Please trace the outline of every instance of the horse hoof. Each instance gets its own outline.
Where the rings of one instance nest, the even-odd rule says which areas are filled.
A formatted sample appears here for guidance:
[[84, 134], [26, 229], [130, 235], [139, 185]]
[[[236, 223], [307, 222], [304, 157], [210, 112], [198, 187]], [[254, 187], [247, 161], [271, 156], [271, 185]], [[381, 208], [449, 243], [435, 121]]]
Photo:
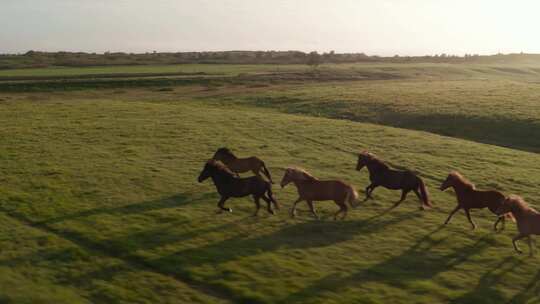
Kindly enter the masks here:
[[230, 208], [229, 208], [226, 210], [230, 213], [231, 213], [234, 211]]

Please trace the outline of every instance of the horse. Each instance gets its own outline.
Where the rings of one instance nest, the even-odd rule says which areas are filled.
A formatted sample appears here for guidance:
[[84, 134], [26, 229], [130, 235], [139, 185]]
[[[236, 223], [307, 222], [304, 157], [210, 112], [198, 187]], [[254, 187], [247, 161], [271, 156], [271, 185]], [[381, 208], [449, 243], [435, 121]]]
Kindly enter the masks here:
[[257, 216], [260, 208], [260, 199], [262, 198], [267, 204], [267, 210], [270, 214], [274, 214], [271, 203], [277, 209], [279, 209], [279, 203], [274, 199], [270, 183], [266, 181], [259, 176], [254, 176], [246, 178], [237, 177], [232, 171], [221, 162], [212, 159], [207, 161], [203, 169], [198, 178], [199, 184], [210, 177], [213, 181], [216, 188], [221, 197], [218, 203], [219, 213], [225, 211], [232, 212], [232, 209], [223, 207], [226, 200], [232, 197], [244, 197], [250, 195], [253, 197], [256, 208], [253, 216]]
[[527, 237], [531, 257], [533, 254], [532, 242], [534, 241], [531, 237], [531, 235], [536, 235], [540, 234], [540, 212], [539, 212], [529, 206], [520, 196], [511, 195], [503, 201], [503, 202], [498, 208], [498, 213], [503, 214], [509, 212], [513, 215], [517, 222], [519, 234], [512, 239], [513, 247], [520, 254], [523, 252], [516, 246], [516, 241], [525, 237]]
[[398, 170], [392, 169], [381, 160], [377, 158], [374, 154], [364, 151], [359, 154], [356, 169], [358, 172], [365, 166], [367, 167], [371, 184], [366, 187], [366, 196], [365, 201], [373, 197], [371, 195], [376, 187], [381, 186], [393, 190], [403, 190], [399, 201], [395, 202], [393, 208], [397, 207], [402, 202], [406, 199], [407, 194], [411, 191], [415, 193], [421, 202], [421, 209], [425, 209], [427, 207], [432, 207], [425, 184], [422, 179], [412, 172], [407, 170]]
[[[474, 184], [469, 181], [458, 172], [456, 171], [450, 172], [445, 181], [441, 185], [439, 190], [444, 191], [451, 186], [456, 193], [457, 205], [453, 211], [449, 215], [444, 224], [448, 224], [453, 215], [460, 209], [464, 210], [468, 220], [472, 226], [472, 230], [476, 229], [476, 224], [472, 221], [469, 209], [477, 209], [488, 208], [493, 213], [499, 216], [497, 209], [502, 204], [506, 197], [504, 194], [498, 191], [492, 190], [485, 191], [477, 190]], [[496, 232], [497, 230], [497, 226], [501, 220], [502, 224], [501, 230], [503, 230], [505, 225], [505, 217], [512, 218], [510, 214], [505, 214], [507, 215], [498, 218], [493, 227]]]
[[223, 147], [225, 148], [220, 148], [214, 153], [213, 159], [220, 161], [225, 164], [228, 168], [238, 176], [238, 173], [242, 173], [252, 171], [256, 176], [260, 176], [261, 172], [266, 176], [271, 183], [273, 183], [270, 173], [265, 164], [260, 158], [254, 156], [246, 158], [239, 158], [234, 155], [230, 149]]
[[290, 212], [292, 217], [296, 217], [296, 205], [300, 202], [304, 200], [306, 201], [314, 218], [319, 218], [314, 208], [313, 203], [315, 201], [333, 200], [340, 208], [334, 215], [334, 220], [336, 220], [339, 214], [343, 213], [341, 217], [342, 221], [346, 217], [348, 209], [347, 203], [352, 207], [354, 207], [354, 202], [358, 199], [358, 195], [352, 186], [338, 180], [332, 180], [322, 181], [313, 176], [303, 169], [299, 168], [294, 168], [288, 167], [285, 172], [280, 184], [282, 188], [292, 182], [296, 187], [298, 192], [299, 198], [294, 202]]

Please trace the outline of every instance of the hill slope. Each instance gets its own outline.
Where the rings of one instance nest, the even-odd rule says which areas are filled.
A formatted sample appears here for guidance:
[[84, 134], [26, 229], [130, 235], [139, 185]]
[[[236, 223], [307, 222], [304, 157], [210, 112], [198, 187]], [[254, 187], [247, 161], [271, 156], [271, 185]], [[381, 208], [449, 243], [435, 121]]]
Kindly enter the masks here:
[[[226, 302], [336, 303], [346, 301], [361, 303], [409, 302], [411, 298], [424, 303], [447, 301], [483, 303], [519, 302], [538, 299], [538, 258], [517, 257], [512, 250], [510, 238], [515, 232], [515, 225], [509, 225], [505, 233], [495, 234], [490, 230], [494, 217], [484, 210], [472, 213], [480, 228], [471, 232], [463, 214], [458, 214], [447, 228], [440, 226], [455, 203], [454, 194], [438, 192], [437, 187], [450, 170], [458, 169], [481, 188], [488, 187], [523, 195], [531, 204], [537, 202], [536, 186], [540, 183], [540, 155], [418, 132], [337, 120], [281, 114], [263, 109], [205, 106], [198, 102], [132, 102], [108, 99], [74, 100], [53, 98], [47, 101], [3, 102], [0, 106], [0, 119], [4, 122], [0, 134], [0, 208], [3, 217], [0, 259], [0, 281], [13, 287], [0, 291], [3, 299], [33, 302], [83, 302], [91, 300], [103, 303], [173, 301]], [[286, 211], [296, 196], [293, 187], [275, 191], [284, 208], [277, 216], [250, 217], [254, 204], [248, 199], [231, 200], [232, 214], [215, 215], [217, 196], [211, 183], [197, 184], [196, 178], [206, 160], [220, 146], [228, 146], [242, 156], [255, 155], [265, 159], [276, 181], [281, 178], [283, 167], [300, 164], [319, 178], [342, 178], [361, 189], [367, 185], [367, 172], [354, 172], [355, 151], [369, 149], [394, 164], [417, 170], [426, 181], [437, 208], [426, 212], [418, 211], [418, 202], [412, 196], [397, 209], [385, 212], [400, 194], [379, 188], [375, 192], [375, 199], [352, 211], [346, 221], [333, 221], [328, 217], [336, 207], [330, 202], [316, 203], [324, 220], [315, 221], [302, 211], [297, 219], [290, 219]]]

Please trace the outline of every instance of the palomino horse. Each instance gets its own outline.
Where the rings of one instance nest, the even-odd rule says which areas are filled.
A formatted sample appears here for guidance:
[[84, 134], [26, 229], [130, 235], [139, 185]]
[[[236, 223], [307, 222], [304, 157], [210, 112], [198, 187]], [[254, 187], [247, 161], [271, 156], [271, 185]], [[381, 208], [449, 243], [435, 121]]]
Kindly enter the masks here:
[[424, 182], [411, 171], [404, 171], [391, 169], [390, 167], [371, 153], [365, 151], [359, 154], [357, 163], [356, 170], [360, 171], [365, 166], [367, 166], [371, 183], [370, 185], [366, 187], [366, 200], [370, 199], [372, 193], [376, 187], [381, 186], [393, 190], [402, 190], [401, 199], [394, 204], [395, 208], [403, 201], [406, 199], [407, 194], [411, 191], [415, 193], [422, 203], [421, 208], [432, 207]]
[[513, 215], [516, 220], [519, 233], [512, 241], [515, 250], [520, 254], [523, 252], [516, 246], [516, 241], [525, 237], [528, 237], [528, 243], [531, 257], [533, 254], [532, 240], [531, 235], [535, 234], [536, 235], [540, 234], [540, 212], [528, 206], [526, 202], [519, 196], [508, 196], [498, 208], [497, 213], [502, 214], [509, 212]]
[[287, 168], [281, 182], [281, 188], [285, 187], [289, 183], [294, 183], [298, 191], [299, 197], [294, 203], [291, 209], [291, 215], [293, 218], [296, 214], [296, 205], [301, 201], [306, 200], [311, 212], [314, 217], [319, 218], [314, 208], [313, 203], [315, 201], [333, 200], [341, 209], [334, 214], [334, 219], [337, 219], [338, 214], [343, 213], [341, 219], [345, 218], [348, 210], [347, 203], [348, 203], [352, 206], [359, 196], [353, 187], [341, 181], [337, 180], [321, 181], [304, 170], [299, 168]]
[[260, 176], [261, 171], [268, 179], [273, 184], [270, 173], [266, 167], [263, 161], [257, 157], [239, 158], [234, 155], [230, 149], [226, 148], [220, 148], [214, 153], [213, 159], [218, 160], [225, 164], [230, 170], [236, 173], [242, 173], [252, 171], [255, 175]]
[[[498, 191], [493, 190], [487, 191], [481, 191], [476, 189], [474, 184], [473, 184], [462, 176], [459, 172], [454, 171], [449, 174], [444, 182], [440, 185], [440, 190], [443, 191], [450, 187], [454, 189], [458, 203], [454, 210], [450, 214], [444, 224], [448, 224], [453, 215], [460, 209], [464, 209], [466, 215], [468, 220], [474, 229], [476, 228], [476, 224], [472, 221], [469, 210], [474, 209], [488, 208], [494, 214], [498, 215], [500, 214], [496, 211], [505, 199], [505, 195]], [[504, 229], [505, 221], [505, 217], [511, 217], [511, 215], [509, 214], [502, 217], [499, 217], [494, 224], [494, 230], [497, 231], [497, 226], [500, 221], [502, 221], [502, 225], [501, 230]]]
[[253, 197], [256, 207], [254, 216], [257, 216], [260, 206], [260, 199], [262, 198], [267, 204], [267, 209], [269, 213], [274, 214], [271, 204], [272, 202], [275, 208], [279, 210], [279, 205], [273, 197], [270, 183], [264, 180], [259, 176], [254, 176], [246, 178], [239, 178], [223, 164], [221, 162], [214, 160], [208, 160], [198, 178], [199, 183], [210, 177], [213, 181], [217, 190], [221, 197], [218, 203], [219, 212], [226, 211], [232, 212], [232, 209], [224, 207], [225, 201], [231, 197], [244, 197], [250, 195]]

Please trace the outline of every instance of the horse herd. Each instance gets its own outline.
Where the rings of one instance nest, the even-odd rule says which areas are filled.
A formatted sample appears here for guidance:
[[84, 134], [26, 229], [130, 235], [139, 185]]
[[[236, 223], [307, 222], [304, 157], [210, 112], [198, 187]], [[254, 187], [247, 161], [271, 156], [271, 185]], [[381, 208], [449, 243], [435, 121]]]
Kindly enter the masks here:
[[[232, 212], [231, 208], [226, 208], [224, 204], [230, 197], [239, 197], [252, 196], [256, 207], [254, 216], [258, 215], [261, 198], [267, 205], [267, 210], [270, 214], [274, 214], [274, 208], [279, 210], [280, 206], [272, 194], [272, 176], [264, 163], [259, 157], [237, 158], [229, 148], [220, 148], [206, 164], [198, 177], [198, 181], [202, 182], [208, 178], [212, 179], [221, 198], [218, 203], [219, 212], [227, 211]], [[513, 195], [507, 196], [498, 191], [492, 190], [484, 191], [476, 189], [475, 185], [462, 176], [459, 172], [454, 171], [449, 174], [440, 187], [441, 192], [453, 187], [457, 200], [457, 205], [449, 215], [444, 224], [446, 225], [457, 211], [463, 209], [473, 230], [477, 227], [470, 215], [470, 209], [478, 209], [487, 208], [498, 217], [492, 228], [497, 231], [498, 224], [502, 223], [499, 231], [504, 229], [506, 217], [517, 222], [519, 234], [512, 239], [514, 248], [518, 253], [522, 253], [516, 244], [517, 240], [527, 237], [531, 256], [533, 251], [531, 234], [540, 234], [540, 213], [530, 207], [521, 197]], [[340, 209], [334, 215], [334, 219], [346, 217], [349, 207], [358, 207], [358, 193], [351, 185], [339, 180], [320, 180], [303, 169], [295, 167], [288, 167], [285, 172], [280, 184], [282, 188], [292, 183], [296, 186], [299, 197], [293, 204], [290, 213], [292, 217], [296, 217], [296, 205], [305, 200], [312, 214], [316, 219], [318, 216], [313, 204], [316, 201], [334, 201]], [[380, 186], [393, 190], [401, 190], [401, 197], [392, 207], [393, 209], [406, 199], [408, 193], [413, 191], [420, 200], [422, 210], [432, 207], [428, 192], [422, 179], [412, 172], [407, 170], [398, 170], [392, 169], [372, 153], [365, 151], [358, 154], [356, 170], [359, 171], [366, 166], [369, 173], [370, 184], [365, 189], [365, 201], [372, 198], [373, 191]], [[252, 171], [254, 176], [242, 178], [238, 174]], [[261, 177], [261, 173], [269, 180], [267, 181]]]

